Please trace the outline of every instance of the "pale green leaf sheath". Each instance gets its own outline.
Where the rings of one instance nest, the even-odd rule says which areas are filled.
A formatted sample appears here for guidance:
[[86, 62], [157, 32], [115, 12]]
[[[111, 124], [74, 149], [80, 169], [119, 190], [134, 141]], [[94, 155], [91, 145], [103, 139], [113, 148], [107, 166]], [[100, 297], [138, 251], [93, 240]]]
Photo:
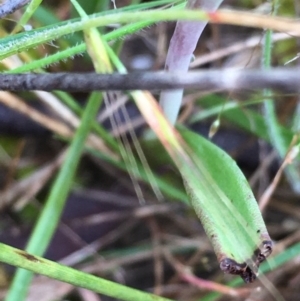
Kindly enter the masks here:
[[[206, 232], [212, 244], [220, 264], [220, 268], [226, 273], [240, 275], [246, 283], [253, 282], [257, 277], [259, 265], [272, 253], [272, 243], [268, 233], [260, 211], [254, 196], [246, 179], [232, 158], [219, 148], [212, 143], [200, 136], [190, 131], [181, 129], [180, 132], [185, 141], [190, 149], [189, 152], [194, 153], [193, 158], [196, 169], [192, 172], [181, 173], [184, 179], [186, 189], [191, 203], [201, 221]], [[198, 177], [196, 182], [190, 175], [192, 173]]]

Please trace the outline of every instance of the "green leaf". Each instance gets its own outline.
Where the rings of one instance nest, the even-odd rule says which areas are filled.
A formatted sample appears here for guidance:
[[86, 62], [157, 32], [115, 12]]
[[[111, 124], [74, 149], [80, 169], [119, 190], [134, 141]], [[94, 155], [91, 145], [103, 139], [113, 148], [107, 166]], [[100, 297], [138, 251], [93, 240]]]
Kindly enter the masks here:
[[[201, 221], [206, 232], [212, 244], [219, 261], [221, 269], [226, 273], [236, 274], [241, 276], [245, 282], [252, 282], [256, 277], [259, 264], [272, 252], [272, 244], [264, 222], [254, 196], [246, 179], [232, 158], [222, 150], [204, 138], [186, 129], [180, 129], [179, 131], [190, 149], [188, 152], [193, 154], [192, 158], [195, 165], [193, 171], [182, 168], [180, 170], [192, 205]], [[195, 174], [199, 176], [195, 182]]]
[[178, 132], [170, 124], [163, 115], [161, 109], [150, 93], [135, 91], [135, 102], [148, 124], [157, 136], [176, 165], [183, 179], [192, 204], [204, 227], [208, 236], [211, 240], [222, 270], [227, 273], [240, 275], [246, 282], [252, 282], [256, 277], [259, 265], [272, 252], [272, 244], [258, 206], [247, 181], [233, 160], [224, 152], [206, 140], [188, 130], [180, 128]]
[[[12, 265], [55, 279], [80, 287], [115, 298], [119, 300], [132, 301], [172, 301], [166, 298], [141, 291], [107, 280], [74, 269], [40, 257], [28, 253], [22, 250], [16, 249], [7, 245], [0, 243], [0, 261]], [[16, 296], [14, 301], [20, 300], [19, 296]], [[22, 282], [18, 284], [21, 288], [23, 284]]]

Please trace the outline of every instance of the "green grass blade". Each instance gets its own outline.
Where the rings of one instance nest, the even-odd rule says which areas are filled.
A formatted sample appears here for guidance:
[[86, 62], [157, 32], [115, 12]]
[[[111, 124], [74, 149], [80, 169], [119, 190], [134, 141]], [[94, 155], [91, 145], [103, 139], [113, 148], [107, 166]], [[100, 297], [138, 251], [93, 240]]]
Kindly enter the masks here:
[[[109, 8], [110, 0], [90, 1], [83, 0], [79, 0], [77, 1], [79, 5], [87, 14], [92, 14], [101, 11], [105, 10], [109, 10]], [[80, 14], [76, 7], [72, 7], [71, 11], [71, 15], [72, 17], [76, 16], [80, 16]], [[102, 7], [102, 9], [100, 10], [99, 11], [99, 7]]]
[[21, 30], [27, 23], [35, 11], [39, 6], [41, 4], [42, 0], [32, 0], [27, 7], [25, 11], [15, 28], [13, 32], [16, 32]]
[[[279, 156], [283, 161], [289, 149], [292, 138], [287, 144], [281, 134], [278, 120], [276, 114], [276, 110], [274, 102], [274, 99], [272, 99], [272, 94], [270, 90], [263, 90], [264, 104], [264, 112], [265, 120], [268, 130], [271, 142], [273, 146], [276, 150]], [[297, 167], [299, 164], [299, 160], [295, 159], [296, 162], [293, 164], [288, 165], [285, 169], [285, 173], [288, 180], [290, 184], [293, 188], [295, 192], [300, 193], [300, 172]], [[271, 30], [267, 30], [265, 36], [263, 48], [263, 60], [262, 65], [263, 69], [268, 69], [271, 67], [272, 47], [272, 37], [273, 33]], [[278, 7], [278, 1], [274, 0], [274, 5], [273, 3], [274, 10], [273, 15], [275, 15]], [[294, 165], [297, 162], [296, 166]]]
[[204, 11], [194, 12], [175, 10], [169, 10], [167, 15], [165, 11], [154, 11], [130, 12], [117, 13], [116, 9], [112, 14], [104, 14], [102, 13], [93, 15], [86, 19], [82, 19], [78, 21], [73, 21], [63, 22], [54, 26], [53, 25], [30, 31], [25, 33], [21, 33], [1, 39], [0, 48], [0, 59], [3, 59], [9, 56], [39, 45], [43, 43], [57, 39], [62, 36], [74, 33], [75, 32], [95, 27], [106, 26], [113, 23], [118, 23], [120, 22], [124, 23], [141, 22], [147, 20], [154, 22], [160, 21], [166, 19], [170, 20], [175, 20], [179, 18], [197, 20], [207, 19], [207, 15]]
[[[31, 62], [25, 64], [12, 70], [4, 71], [7, 73], [17, 73], [28, 72], [33, 70], [37, 71], [38, 69], [47, 67], [50, 65], [63, 60], [72, 58], [77, 55], [79, 55], [86, 52], [86, 46], [85, 42], [67, 49], [41, 59], [37, 59]], [[152, 25], [155, 21], [144, 21], [126, 25], [125, 25], [115, 30], [103, 35], [103, 39], [108, 42], [109, 41], [115, 40], [123, 38], [128, 35], [132, 34], [148, 26]], [[183, 7], [183, 4], [178, 4], [170, 9], [177, 9]], [[73, 34], [70, 38], [74, 37]]]
[[[14, 33], [19, 31], [24, 27], [35, 12], [39, 7], [42, 2], [42, 0], [32, 0], [25, 11], [15, 28], [13, 32], [15, 32]], [[125, 11], [133, 9], [146, 9], [152, 6], [153, 7], [154, 6], [166, 4], [166, 1], [153, 1], [153, 3], [152, 4], [148, 4], [131, 6], [124, 7], [126, 8], [119, 9], [119, 11]]]
[[[94, 97], [89, 100], [83, 115], [81, 123], [76, 133], [68, 151], [66, 159], [63, 164], [61, 169], [58, 174], [42, 212], [39, 218], [25, 250], [36, 255], [42, 255], [46, 250], [57, 226], [68, 194], [71, 187], [73, 178], [83, 150], [85, 141], [99, 107], [100, 101], [99, 97]], [[32, 273], [22, 269], [17, 270], [17, 271], [6, 299], [6, 301], [24, 300], [26, 296], [28, 288], [32, 278]]]
[[[283, 158], [286, 154], [287, 149], [284, 141], [279, 130], [277, 118], [275, 110], [274, 101], [272, 98], [272, 94], [270, 90], [264, 90], [263, 92], [264, 104], [263, 102], [264, 108], [264, 112], [265, 120], [269, 134], [272, 144], [276, 149], [280, 157]], [[263, 58], [262, 65], [263, 69], [268, 69], [271, 67], [272, 47], [272, 30], [267, 30], [265, 34], [264, 44], [263, 51]]]
[[[110, 134], [106, 129], [95, 120], [93, 120], [92, 123], [92, 128], [99, 137], [105, 141], [107, 145], [113, 152], [118, 153], [119, 151], [119, 147], [117, 141]], [[54, 93], [59, 96], [59, 97], [64, 104], [67, 105], [69, 109], [70, 109], [78, 115], [82, 117], [84, 110], [76, 101], [70, 94], [60, 91], [55, 91]]]
[[[12, 265], [31, 271], [30, 273], [38, 273], [61, 281], [69, 283], [75, 286], [82, 287], [93, 291], [102, 294], [115, 298], [119, 300], [130, 301], [170, 301], [170, 299], [164, 298], [159, 296], [144, 292], [119, 284], [103, 279], [94, 276], [74, 269], [70, 268], [40, 257], [29, 254], [21, 250], [13, 248], [4, 244], [0, 243], [0, 261]], [[13, 301], [21, 300], [18, 295]]]
[[[78, 21], [73, 20], [59, 24], [56, 26], [50, 26], [4, 38], [1, 40], [0, 49], [0, 59], [3, 59], [9, 56], [36, 46], [43, 43], [57, 39], [62, 36], [74, 33], [78, 31], [95, 27], [99, 27], [117, 23], [129, 23], [147, 20], [155, 22], [180, 20], [199, 21], [206, 21], [208, 20], [222, 22], [230, 24], [242, 24], [242, 20], [238, 20], [234, 18], [235, 15], [226, 19], [225, 17], [229, 15], [229, 12], [223, 12], [224, 18], [222, 18], [222, 14], [220, 12], [219, 15], [220, 19], [217, 21], [218, 13], [211, 15], [204, 11], [174, 10], [153, 10], [134, 12], [124, 12], [120, 13], [116, 8], [112, 13], [98, 14], [91, 15], [88, 19], [82, 19]], [[295, 35], [299, 34], [299, 25], [297, 21], [291, 22], [286, 19], [275, 18], [263, 16], [256, 16], [258, 17], [255, 19], [248, 18], [248, 26], [256, 27], [263, 26], [257, 20], [264, 20], [265, 25], [273, 29], [283, 31], [288, 30], [292, 31]]]

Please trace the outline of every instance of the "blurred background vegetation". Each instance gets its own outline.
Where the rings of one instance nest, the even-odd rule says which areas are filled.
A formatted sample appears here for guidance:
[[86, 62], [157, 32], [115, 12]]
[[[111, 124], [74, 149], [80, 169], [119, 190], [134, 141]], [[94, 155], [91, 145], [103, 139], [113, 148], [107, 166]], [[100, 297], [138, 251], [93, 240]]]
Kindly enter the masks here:
[[[198, 277], [216, 282], [227, 283], [234, 278], [221, 272], [208, 240], [198, 220], [190, 207], [179, 200], [186, 201], [179, 174], [158, 145], [148, 145], [145, 139], [148, 127], [127, 93], [114, 93], [114, 101], [103, 103], [97, 115], [97, 119], [114, 145], [125, 145], [126, 153], [131, 153], [122, 165], [110, 160], [101, 148], [88, 146], [82, 158], [58, 228], [45, 257], [129, 286], [163, 295], [176, 300], [198, 300], [204, 296], [208, 300], [216, 300], [216, 296], [183, 281], [175, 268], [177, 263], [190, 267]], [[55, 176], [64, 159], [64, 150], [71, 139], [60, 132], [65, 126], [72, 131], [90, 95], [86, 93], [35, 93], [26, 92], [16, 94], [29, 107], [21, 113], [18, 107], [9, 107], [0, 100], [0, 206], [1, 210], [0, 237], [1, 242], [23, 249], [49, 192]], [[221, 124], [212, 140], [233, 156], [247, 177], [258, 201], [270, 184], [282, 162], [278, 157], [265, 127], [261, 93], [249, 91], [236, 93], [213, 91], [186, 91], [179, 121], [205, 136], [209, 133], [211, 125], [218, 117]], [[208, 24], [199, 42], [191, 68], [233, 67], [238, 68], [259, 68], [262, 60], [261, 42], [265, 36], [262, 30], [224, 25], [212, 25]], [[158, 70], [163, 69], [168, 45], [175, 23], [155, 24], [135, 33], [113, 41], [111, 45], [129, 71]], [[264, 216], [271, 236], [276, 243], [275, 255], [300, 241], [299, 222], [299, 193], [297, 183], [283, 175], [267, 205], [264, 209]], [[39, 276], [34, 279], [28, 300], [110, 300], [110, 298], [62, 283]], [[84, 41], [83, 34], [77, 32], [7, 58], [1, 62], [0, 67], [3, 72], [25, 65], [78, 45]], [[37, 28], [78, 17], [77, 13], [68, 0], [44, 1], [38, 8], [25, 29]], [[299, 299], [299, 257], [293, 255], [288, 262], [267, 275], [283, 297], [291, 301]], [[286, 136], [291, 137], [299, 131], [300, 104], [299, 95], [286, 95], [278, 94], [273, 97], [278, 120]], [[299, 40], [288, 35], [275, 33], [272, 54], [272, 66], [297, 66], [300, 60], [295, 59], [299, 50]], [[93, 63], [83, 49], [80, 53], [40, 68], [30, 69], [35, 72], [85, 72], [94, 70]], [[154, 179], [166, 187], [156, 194], [151, 187], [149, 177], [142, 181], [141, 171], [130, 160], [131, 156], [141, 166], [134, 145], [136, 141], [140, 143], [154, 175]], [[270, 3], [258, 0], [225, 0], [221, 7], [269, 13]], [[275, 300], [266, 284], [256, 282], [248, 287], [248, 300]], [[89, 14], [114, 8], [114, 2], [98, 0], [79, 0], [80, 5]], [[295, 17], [300, 15], [300, 5], [297, 0], [281, 0], [279, 4], [277, 15]], [[23, 10], [19, 10], [1, 21], [0, 34], [2, 38], [8, 36], [22, 15]], [[4, 299], [14, 270], [11, 266], [1, 266], [0, 295]], [[119, 8], [141, 3], [134, 0], [116, 0], [115, 5]], [[245, 300], [245, 295], [236, 297], [218, 296], [223, 300]], [[33, 120], [35, 111], [45, 117], [41, 123]], [[101, 29], [103, 34], [115, 30], [113, 27]], [[295, 173], [300, 173], [299, 164], [295, 166]], [[254, 289], [258, 286], [263, 287], [259, 293]]]

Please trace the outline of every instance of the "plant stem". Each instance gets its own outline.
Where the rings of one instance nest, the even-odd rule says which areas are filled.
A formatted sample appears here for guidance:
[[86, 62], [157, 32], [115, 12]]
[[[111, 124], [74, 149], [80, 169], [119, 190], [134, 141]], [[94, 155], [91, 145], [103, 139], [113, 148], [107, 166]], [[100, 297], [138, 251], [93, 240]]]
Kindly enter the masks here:
[[[207, 24], [207, 21], [197, 22], [178, 21], [173, 35], [171, 39], [166, 60], [165, 70], [172, 72], [175, 71], [179, 71], [186, 72], [188, 69], [199, 38]], [[177, 90], [169, 90], [161, 92], [160, 100], [160, 104], [165, 115], [171, 124], [175, 124], [181, 105], [183, 93], [183, 89], [179, 89]], [[224, 0], [189, 0], [186, 7], [189, 9], [202, 9], [211, 11], [215, 11]]]

